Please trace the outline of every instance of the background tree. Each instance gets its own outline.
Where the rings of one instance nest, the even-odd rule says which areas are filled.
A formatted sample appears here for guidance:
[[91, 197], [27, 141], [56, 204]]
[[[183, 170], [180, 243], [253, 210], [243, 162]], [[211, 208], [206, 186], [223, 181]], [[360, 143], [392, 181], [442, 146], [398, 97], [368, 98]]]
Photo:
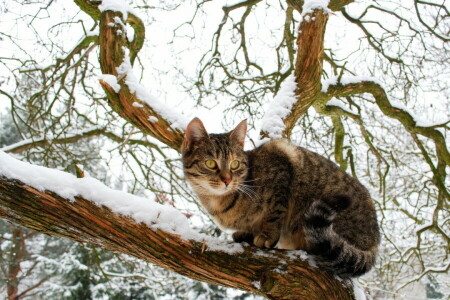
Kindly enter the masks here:
[[[143, 75], [148, 89], [182, 111], [195, 104], [200, 115], [206, 110], [225, 111], [223, 125], [228, 130], [238, 119], [248, 118], [252, 126], [251, 139], [256, 143], [261, 128], [263, 137], [285, 136], [298, 143], [332, 159], [370, 188], [379, 208], [384, 241], [376, 270], [361, 280], [374, 297], [399, 297], [418, 282], [438, 289], [437, 295], [448, 295], [449, 244], [448, 201], [448, 166], [450, 160], [446, 142], [449, 126], [448, 48], [448, 9], [444, 3], [416, 1], [410, 3], [329, 1], [330, 12], [312, 1], [246, 1], [230, 4], [205, 1], [163, 3], [152, 7], [143, 1], [133, 2], [134, 11], [126, 16], [109, 12], [100, 13], [97, 2], [75, 1], [79, 8], [68, 10], [52, 2], [45, 5], [4, 2], [3, 20], [14, 27], [0, 36], [9, 48], [0, 59], [4, 73], [0, 93], [9, 103], [7, 109], [23, 141], [2, 149], [19, 154], [25, 159], [66, 170], [73, 170], [73, 164], [82, 163], [91, 174], [113, 187], [163, 202], [166, 197], [187, 214], [192, 214], [191, 223], [203, 227], [208, 218], [200, 214], [192, 194], [182, 180], [176, 150], [182, 138], [183, 118], [172, 114], [141, 88], [127, 71], [131, 64]], [[272, 94], [283, 95], [282, 83], [295, 80], [297, 101], [280, 111], [279, 97], [272, 101]], [[275, 276], [282, 284], [259, 287], [259, 292], [274, 297], [280, 292], [276, 287], [287, 283]], [[116, 77], [101, 77], [107, 100], [96, 82], [100, 70]], [[67, 42], [68, 31], [81, 37], [79, 43]], [[31, 42], [24, 42], [25, 27], [32, 32]], [[167, 48], [175, 58], [158, 59]], [[9, 208], [2, 213], [10, 218], [10, 199], [0, 206]], [[237, 286], [257, 293], [255, 286]], [[158, 23], [170, 27], [172, 32], [157, 27]], [[189, 16], [184, 24], [179, 16]], [[30, 51], [36, 46], [41, 53]], [[266, 122], [274, 115], [279, 119]], [[105, 149], [94, 152], [91, 147]]]

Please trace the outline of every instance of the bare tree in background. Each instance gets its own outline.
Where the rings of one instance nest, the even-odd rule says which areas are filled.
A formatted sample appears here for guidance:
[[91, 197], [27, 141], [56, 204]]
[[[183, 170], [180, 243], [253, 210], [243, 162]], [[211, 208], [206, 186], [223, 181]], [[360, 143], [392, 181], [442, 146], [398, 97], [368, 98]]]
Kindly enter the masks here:
[[[128, 185], [130, 192], [144, 196], [163, 195], [156, 200], [163, 202], [166, 197], [181, 209], [184, 202], [190, 203], [188, 213], [198, 214], [198, 210], [191, 211], [194, 197], [182, 179], [176, 154], [184, 134], [163, 113], [133, 92], [117, 69], [127, 55], [135, 68], [149, 69], [158, 58], [151, 55], [150, 66], [139, 59], [145, 40], [158, 44], [158, 37], [152, 35], [150, 20], [154, 11], [163, 11], [167, 16], [190, 5], [193, 17], [173, 31], [172, 46], [177, 46], [177, 38], [189, 38], [190, 28], [214, 27], [211, 46], [200, 55], [195, 77], [180, 67], [176, 72], [185, 90], [198, 107], [210, 107], [220, 103], [219, 97], [226, 97], [230, 104], [225, 113], [228, 126], [239, 118], [248, 118], [254, 129], [266, 112], [263, 108], [280, 89], [281, 83], [292, 74], [295, 79], [297, 100], [283, 119], [284, 129], [282, 135], [334, 160], [345, 170], [369, 186], [377, 204], [384, 240], [376, 270], [361, 280], [374, 297], [401, 297], [404, 290], [420, 281], [439, 285], [444, 294], [450, 295], [448, 283], [450, 240], [448, 173], [450, 162], [447, 138], [449, 130], [449, 12], [445, 2], [412, 1], [399, 3], [379, 1], [356, 3], [343, 0], [330, 0], [329, 11], [322, 8], [309, 10], [310, 1], [277, 2], [248, 0], [225, 5], [216, 24], [201, 24], [210, 9], [210, 1], [150, 5], [144, 1], [133, 1], [137, 14], [129, 13], [125, 21], [121, 12], [98, 10], [98, 1], [74, 0], [80, 11], [71, 18], [53, 26], [46, 33], [54, 42], [50, 44], [34, 24], [51, 14], [53, 1], [15, 18], [17, 24], [23, 21], [37, 33], [33, 42], [47, 53], [52, 62], [44, 66], [22, 47], [22, 37], [0, 32], [0, 38], [14, 47], [18, 53], [0, 59], [2, 70], [8, 70], [0, 78], [0, 96], [9, 102], [9, 112], [22, 141], [3, 148], [7, 152], [20, 154], [24, 159], [41, 162], [50, 167], [71, 171], [78, 164], [116, 188]], [[245, 290], [274, 299], [283, 299], [290, 296], [344, 299], [353, 297], [349, 287], [301, 261], [290, 261], [281, 250], [277, 257], [263, 259], [252, 256], [253, 248], [246, 248], [245, 253], [235, 257], [216, 251], [204, 252], [204, 246], [161, 231], [154, 232], [130, 219], [115, 215], [81, 198], [71, 204], [52, 192], [41, 193], [16, 181], [0, 177], [0, 215], [36, 230], [94, 244], [146, 260], [195, 279]], [[81, 27], [84, 34], [79, 42], [68, 45], [56, 43], [58, 36], [67, 34], [67, 28]], [[119, 153], [124, 172], [107, 180], [108, 162], [112, 161], [113, 153]], [[115, 75], [120, 87], [118, 91], [105, 80], [99, 81], [105, 92], [98, 90], [95, 74]], [[292, 266], [282, 274], [270, 271], [287, 259]], [[57, 207], [62, 215], [73, 217], [70, 222], [48, 211], [49, 203]], [[100, 141], [113, 150], [100, 156], [94, 150]], [[85, 219], [114, 225], [96, 228], [84, 223]], [[358, 41], [356, 48], [346, 47], [351, 37]], [[98, 160], [104, 166], [88, 169], [93, 160]], [[270, 132], [262, 130], [261, 137], [272, 137]], [[146, 78], [149, 87], [159, 83]], [[134, 32], [132, 39], [125, 32]], [[130, 237], [125, 243], [122, 236]]]

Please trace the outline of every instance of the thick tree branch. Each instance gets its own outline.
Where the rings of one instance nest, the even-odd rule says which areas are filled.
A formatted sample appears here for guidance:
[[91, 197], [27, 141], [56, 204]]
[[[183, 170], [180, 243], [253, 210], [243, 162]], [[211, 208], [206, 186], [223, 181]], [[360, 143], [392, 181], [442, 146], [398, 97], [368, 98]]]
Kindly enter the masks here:
[[283, 135], [289, 137], [297, 121], [309, 108], [317, 99], [321, 91], [321, 82], [320, 80], [322, 72], [324, 36], [328, 15], [321, 10], [314, 10], [313, 14], [307, 14], [300, 25], [297, 41], [298, 49], [295, 70], [295, 80], [297, 84], [296, 96], [298, 100], [292, 107], [291, 112], [284, 120], [285, 128]]
[[[128, 49], [131, 63], [132, 64], [143, 45], [145, 37], [145, 27], [142, 21], [132, 13], [128, 13], [128, 18], [124, 21], [121, 13], [109, 11], [101, 12], [98, 7], [99, 3], [86, 0], [73, 0], [78, 6], [95, 20], [100, 21], [100, 34], [99, 38], [100, 46], [100, 62], [102, 73], [118, 76], [117, 68], [121, 65], [124, 60], [125, 54], [124, 49]], [[171, 147], [178, 150], [183, 138], [183, 131], [171, 127], [168, 121], [151, 107], [146, 104], [133, 93], [130, 90], [123, 80], [119, 80], [120, 91], [116, 92], [109, 84], [102, 80], [99, 80], [107, 95], [109, 103], [112, 109], [128, 121], [138, 127], [141, 131], [154, 137]], [[124, 33], [127, 29], [120, 26], [109, 26], [116, 23], [115, 17], [121, 18], [123, 24], [129, 23], [134, 28], [134, 38], [132, 42], [128, 42]], [[132, 106], [134, 102], [140, 103], [143, 107]], [[150, 117], [156, 117], [157, 121], [150, 121]]]
[[143, 223], [139, 224], [129, 217], [118, 215], [105, 207], [100, 207], [88, 200], [78, 196], [74, 202], [49, 191], [40, 191], [17, 180], [0, 176], [0, 216], [35, 230], [51, 235], [55, 235], [125, 253], [197, 280], [245, 290], [274, 299], [354, 299], [351, 284], [336, 280], [332, 275], [312, 267], [306, 262], [284, 251], [257, 251], [252, 247], [245, 247], [241, 253], [230, 254], [220, 251], [208, 249], [207, 244], [193, 240], [184, 240], [177, 235], [158, 229], [152, 229]]
[[[125, 119], [136, 126], [143, 132], [151, 135], [174, 149], [178, 149], [183, 139], [183, 131], [171, 127], [168, 121], [151, 107], [138, 98], [136, 94], [131, 92], [129, 88], [125, 82], [119, 78], [118, 82], [120, 89], [117, 93], [109, 84], [102, 80], [100, 82], [106, 93], [111, 107], [114, 110]], [[101, 14], [100, 23], [100, 63], [103, 74], [110, 74], [115, 76], [119, 76], [117, 69], [124, 61], [125, 54], [124, 49], [128, 45], [123, 34], [118, 34], [120, 29], [123, 33], [124, 28], [120, 28], [116, 26], [111, 26], [108, 24], [115, 23], [115, 17], [121, 17], [121, 13], [117, 13], [110, 11], [106, 11]], [[152, 121], [149, 117], [155, 117], [158, 121]], [[140, 103], [136, 107], [133, 103]]]

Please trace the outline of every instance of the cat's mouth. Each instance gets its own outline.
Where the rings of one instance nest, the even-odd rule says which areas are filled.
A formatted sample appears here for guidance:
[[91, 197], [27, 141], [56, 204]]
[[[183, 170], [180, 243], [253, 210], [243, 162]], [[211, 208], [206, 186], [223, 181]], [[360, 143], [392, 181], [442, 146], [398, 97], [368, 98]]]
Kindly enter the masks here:
[[230, 193], [235, 191], [237, 186], [236, 182], [233, 180], [227, 184], [221, 181], [214, 181], [194, 180], [190, 180], [192, 185], [197, 191], [197, 192], [205, 195], [209, 195], [222, 196]]
[[219, 194], [225, 194], [230, 192], [234, 190], [234, 186], [235, 186], [234, 182], [228, 182], [227, 184], [223, 182], [219, 181], [221, 182], [213, 182], [209, 183], [210, 186], [212, 190]]

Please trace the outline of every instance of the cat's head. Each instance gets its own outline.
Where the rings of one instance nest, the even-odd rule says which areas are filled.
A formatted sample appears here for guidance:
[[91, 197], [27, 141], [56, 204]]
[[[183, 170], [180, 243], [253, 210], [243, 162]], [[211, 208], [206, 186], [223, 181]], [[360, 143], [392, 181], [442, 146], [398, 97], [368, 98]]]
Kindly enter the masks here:
[[239, 123], [235, 129], [227, 133], [219, 134], [208, 134], [204, 127], [202, 122], [198, 118], [194, 118], [189, 124], [185, 132], [185, 138], [181, 149], [184, 172], [187, 180], [198, 194], [207, 195], [224, 195], [237, 190], [240, 184], [244, 181], [247, 174], [247, 158], [243, 149], [247, 127], [247, 124], [245, 120]]

